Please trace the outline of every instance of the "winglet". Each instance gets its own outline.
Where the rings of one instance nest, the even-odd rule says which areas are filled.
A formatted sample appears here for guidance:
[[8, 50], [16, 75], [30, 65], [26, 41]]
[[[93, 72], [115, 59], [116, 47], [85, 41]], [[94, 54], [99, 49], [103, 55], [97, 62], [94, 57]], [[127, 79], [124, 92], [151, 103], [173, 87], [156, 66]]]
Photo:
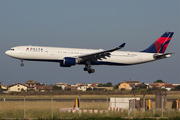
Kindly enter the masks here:
[[126, 43], [124, 43], [119, 46], [120, 48], [124, 47]]

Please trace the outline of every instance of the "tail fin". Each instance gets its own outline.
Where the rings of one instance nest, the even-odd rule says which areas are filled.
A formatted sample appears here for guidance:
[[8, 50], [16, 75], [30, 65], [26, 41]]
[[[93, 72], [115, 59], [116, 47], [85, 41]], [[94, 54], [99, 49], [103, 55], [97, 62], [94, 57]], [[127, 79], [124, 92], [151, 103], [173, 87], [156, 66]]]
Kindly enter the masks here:
[[175, 32], [165, 32], [161, 37], [156, 40], [153, 44], [146, 49], [140, 52], [156, 53], [164, 53], [172, 37], [174, 33]]

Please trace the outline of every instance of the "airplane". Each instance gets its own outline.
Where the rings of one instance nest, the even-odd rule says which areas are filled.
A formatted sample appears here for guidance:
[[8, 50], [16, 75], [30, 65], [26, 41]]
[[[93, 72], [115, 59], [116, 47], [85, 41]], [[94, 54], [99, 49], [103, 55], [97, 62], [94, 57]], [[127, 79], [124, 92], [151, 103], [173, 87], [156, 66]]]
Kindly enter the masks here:
[[173, 53], [164, 53], [174, 33], [175, 32], [165, 32], [162, 36], [158, 38], [155, 42], [146, 49], [142, 51], [138, 52], [122, 51], [117, 51], [125, 46], [125, 43], [121, 44], [121, 45], [115, 48], [107, 50], [99, 49], [87, 49], [71, 48], [53, 47], [33, 46], [21, 46], [13, 47], [5, 52], [8, 56], [21, 60], [21, 66], [24, 66], [23, 60], [34, 61], [56, 62], [60, 63], [60, 67], [70, 67], [76, 65], [76, 64], [81, 65], [85, 65], [84, 70], [85, 71], [86, 71], [90, 74], [96, 72], [94, 71], [96, 70], [92, 69], [92, 65], [107, 65], [122, 66], [140, 64], [149, 62], [165, 58], [169, 58]]

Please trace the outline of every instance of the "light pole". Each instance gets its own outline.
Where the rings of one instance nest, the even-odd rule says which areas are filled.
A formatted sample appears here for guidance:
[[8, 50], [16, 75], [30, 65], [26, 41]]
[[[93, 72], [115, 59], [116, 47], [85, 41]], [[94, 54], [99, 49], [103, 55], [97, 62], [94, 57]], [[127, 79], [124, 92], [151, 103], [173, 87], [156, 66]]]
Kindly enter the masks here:
[[133, 85], [133, 89], [132, 87], [133, 90], [134, 98], [134, 119], [135, 117], [135, 87]]

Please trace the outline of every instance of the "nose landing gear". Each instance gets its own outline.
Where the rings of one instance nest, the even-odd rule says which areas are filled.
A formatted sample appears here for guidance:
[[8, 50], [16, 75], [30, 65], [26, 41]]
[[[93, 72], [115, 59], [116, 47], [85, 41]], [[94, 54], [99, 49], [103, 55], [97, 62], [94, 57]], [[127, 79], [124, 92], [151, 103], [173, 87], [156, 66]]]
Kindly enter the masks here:
[[20, 64], [23, 68], [24, 65], [23, 60], [21, 60], [21, 64]]

